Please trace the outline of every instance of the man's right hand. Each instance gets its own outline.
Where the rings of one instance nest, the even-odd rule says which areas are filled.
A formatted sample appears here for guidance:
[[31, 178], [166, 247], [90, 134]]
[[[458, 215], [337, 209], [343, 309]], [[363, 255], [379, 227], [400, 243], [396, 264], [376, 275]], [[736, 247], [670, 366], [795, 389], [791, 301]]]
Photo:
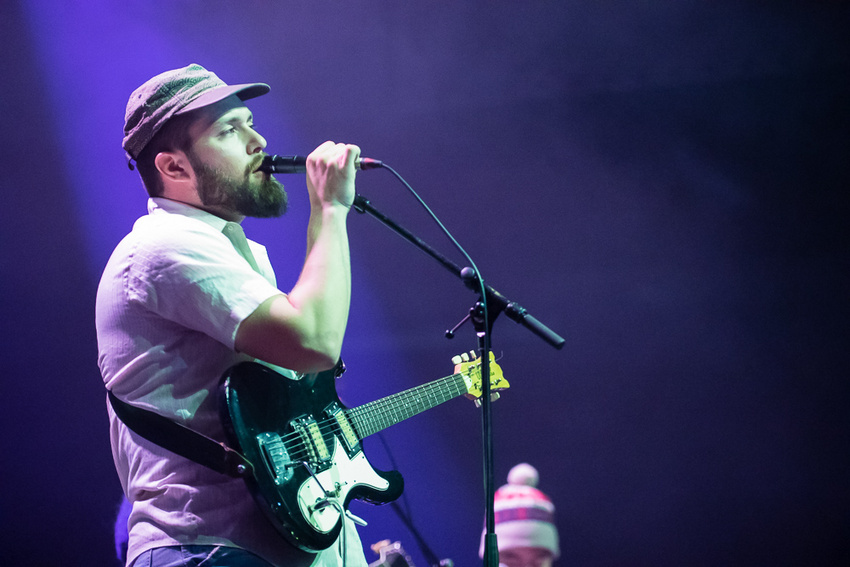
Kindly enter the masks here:
[[311, 206], [311, 213], [307, 231], [307, 254], [298, 280], [288, 294], [279, 294], [267, 300], [242, 322], [237, 331], [235, 345], [237, 350], [257, 358], [300, 372], [312, 373], [334, 367], [340, 355], [348, 316], [351, 292], [350, 261], [346, 220], [355, 195], [355, 162], [360, 156], [360, 147], [326, 141], [307, 157], [307, 183]]
[[307, 158], [307, 185], [310, 198], [311, 206], [320, 208], [339, 205], [349, 208], [352, 206], [355, 194], [355, 177], [356, 173], [355, 164], [360, 155], [360, 148], [356, 145], [336, 143], [327, 141], [315, 149]]

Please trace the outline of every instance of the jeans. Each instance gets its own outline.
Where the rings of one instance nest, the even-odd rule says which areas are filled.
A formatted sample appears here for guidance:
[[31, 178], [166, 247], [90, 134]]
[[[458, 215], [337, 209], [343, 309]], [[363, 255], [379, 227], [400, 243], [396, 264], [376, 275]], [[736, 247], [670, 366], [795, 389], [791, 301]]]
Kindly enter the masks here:
[[132, 567], [274, 567], [254, 554], [242, 549], [230, 547], [203, 545], [189, 545], [187, 546], [175, 546], [155, 548], [142, 553], [132, 562]]

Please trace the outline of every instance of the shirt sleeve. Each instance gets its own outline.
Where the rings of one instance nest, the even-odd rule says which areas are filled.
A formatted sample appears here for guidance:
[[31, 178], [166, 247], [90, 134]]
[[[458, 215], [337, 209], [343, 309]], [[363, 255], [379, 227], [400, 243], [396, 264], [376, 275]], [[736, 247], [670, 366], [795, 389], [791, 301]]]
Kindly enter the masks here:
[[267, 299], [282, 292], [260, 274], [255, 272], [224, 235], [211, 228], [201, 227], [194, 230], [180, 230], [179, 235], [165, 231], [141, 241], [131, 259], [126, 272], [124, 287], [128, 301], [137, 303], [157, 316], [186, 328], [206, 334], [230, 348], [234, 348], [236, 331], [243, 320]]

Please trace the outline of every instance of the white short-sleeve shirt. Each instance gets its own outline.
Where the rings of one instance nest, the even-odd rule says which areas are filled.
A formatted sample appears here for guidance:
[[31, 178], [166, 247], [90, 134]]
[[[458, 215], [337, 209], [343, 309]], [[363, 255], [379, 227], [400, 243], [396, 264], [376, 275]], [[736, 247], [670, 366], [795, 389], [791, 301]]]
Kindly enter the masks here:
[[[232, 365], [249, 358], [234, 351], [234, 341], [239, 324], [264, 301], [279, 293], [265, 247], [248, 240], [257, 268], [256, 272], [223, 232], [228, 222], [204, 211], [175, 201], [153, 198], [148, 203], [149, 214], [137, 220], [131, 233], [119, 243], [107, 264], [97, 292], [96, 315], [99, 365], [106, 387], [123, 401], [158, 413], [217, 440], [225, 441], [215, 396], [223, 373]], [[278, 566], [337, 565], [339, 557], [335, 546], [318, 555], [304, 554], [289, 546], [263, 516], [241, 479], [230, 478], [177, 456], [135, 435], [110, 410], [110, 435], [114, 460], [122, 486], [133, 506], [129, 521], [128, 561], [150, 548], [168, 545], [229, 545], [248, 549]], [[355, 530], [348, 528], [349, 566], [366, 564]]]

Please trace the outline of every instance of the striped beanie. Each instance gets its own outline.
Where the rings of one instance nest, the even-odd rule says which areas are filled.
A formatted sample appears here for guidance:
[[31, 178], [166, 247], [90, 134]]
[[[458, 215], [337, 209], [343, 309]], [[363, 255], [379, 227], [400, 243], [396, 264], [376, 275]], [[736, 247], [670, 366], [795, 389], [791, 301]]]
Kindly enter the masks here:
[[[558, 534], [554, 522], [554, 505], [546, 495], [536, 488], [539, 480], [538, 470], [525, 462], [512, 467], [508, 475], [508, 484], [501, 487], [495, 492], [494, 506], [495, 520], [495, 530], [500, 551], [508, 549], [523, 547], [541, 548], [550, 551], [555, 559], [560, 555]], [[484, 548], [484, 534], [478, 555], [483, 558]]]

